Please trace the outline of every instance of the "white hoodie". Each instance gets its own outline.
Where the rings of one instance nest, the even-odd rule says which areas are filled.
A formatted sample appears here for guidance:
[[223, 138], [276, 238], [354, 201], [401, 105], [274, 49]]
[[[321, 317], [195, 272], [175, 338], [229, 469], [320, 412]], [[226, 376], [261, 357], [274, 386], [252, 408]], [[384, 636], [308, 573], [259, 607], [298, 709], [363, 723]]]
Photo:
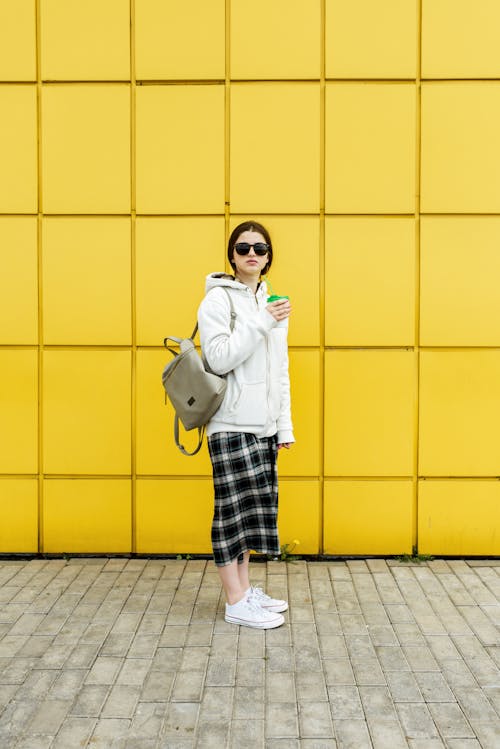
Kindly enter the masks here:
[[[279, 443], [295, 442], [290, 412], [290, 391], [287, 342], [288, 320], [279, 324], [266, 309], [268, 292], [265, 282], [261, 283], [255, 296], [249, 287], [224, 273], [211, 273], [206, 280], [206, 294], [198, 309], [198, 321], [202, 351], [207, 364], [215, 374], [226, 375], [227, 387], [223, 402], [207, 425], [207, 435], [223, 431], [251, 432], [260, 438], [277, 434]], [[229, 290], [236, 315], [234, 329], [230, 331], [230, 303], [223, 286]]]

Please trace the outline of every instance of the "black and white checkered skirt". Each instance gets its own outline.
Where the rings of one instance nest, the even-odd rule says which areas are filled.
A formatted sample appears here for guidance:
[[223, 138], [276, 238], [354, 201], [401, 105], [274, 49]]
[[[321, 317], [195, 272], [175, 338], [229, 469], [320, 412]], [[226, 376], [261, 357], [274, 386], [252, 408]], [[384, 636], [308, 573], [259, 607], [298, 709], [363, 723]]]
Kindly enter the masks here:
[[277, 435], [260, 439], [251, 433], [227, 432], [217, 432], [207, 438], [213, 472], [214, 492], [214, 512], [211, 533], [214, 561], [217, 566], [224, 566], [237, 559], [240, 564], [243, 560], [243, 552], [250, 550], [275, 556], [281, 554], [277, 524], [278, 499], [277, 458]]

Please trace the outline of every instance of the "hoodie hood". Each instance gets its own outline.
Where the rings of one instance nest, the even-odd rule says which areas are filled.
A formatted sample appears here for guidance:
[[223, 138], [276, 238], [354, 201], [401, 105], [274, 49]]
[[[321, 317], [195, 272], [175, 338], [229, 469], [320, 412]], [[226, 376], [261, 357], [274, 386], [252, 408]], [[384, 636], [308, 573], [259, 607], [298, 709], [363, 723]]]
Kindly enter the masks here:
[[[209, 274], [206, 278], [205, 292], [207, 293], [212, 289], [219, 286], [225, 286], [229, 288], [245, 291], [249, 288], [246, 285], [236, 280], [233, 276], [223, 272]], [[258, 296], [267, 294], [267, 286], [265, 281], [261, 281], [260, 285], [257, 292]]]

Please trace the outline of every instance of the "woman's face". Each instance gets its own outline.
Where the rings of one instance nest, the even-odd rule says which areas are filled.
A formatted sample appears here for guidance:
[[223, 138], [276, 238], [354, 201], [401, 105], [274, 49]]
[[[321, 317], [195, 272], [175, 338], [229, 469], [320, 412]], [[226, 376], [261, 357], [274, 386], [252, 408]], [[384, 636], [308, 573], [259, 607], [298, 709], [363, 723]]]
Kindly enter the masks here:
[[[243, 256], [238, 254], [233, 248], [232, 260], [236, 267], [235, 270], [236, 275], [255, 274], [259, 276], [268, 261], [268, 253], [262, 256], [256, 255], [252, 245], [248, 254]], [[235, 243], [245, 242], [253, 245], [259, 242], [267, 243], [261, 233], [254, 231], [245, 231], [239, 235]]]

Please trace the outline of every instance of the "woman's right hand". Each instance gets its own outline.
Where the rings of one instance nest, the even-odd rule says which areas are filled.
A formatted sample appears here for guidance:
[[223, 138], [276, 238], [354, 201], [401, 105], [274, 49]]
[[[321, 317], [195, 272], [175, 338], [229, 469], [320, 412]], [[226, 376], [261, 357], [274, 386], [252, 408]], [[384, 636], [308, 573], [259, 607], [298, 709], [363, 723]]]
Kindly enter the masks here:
[[282, 299], [271, 303], [266, 306], [267, 311], [273, 316], [275, 320], [279, 322], [285, 319], [290, 316], [291, 310], [291, 305], [289, 299]]

